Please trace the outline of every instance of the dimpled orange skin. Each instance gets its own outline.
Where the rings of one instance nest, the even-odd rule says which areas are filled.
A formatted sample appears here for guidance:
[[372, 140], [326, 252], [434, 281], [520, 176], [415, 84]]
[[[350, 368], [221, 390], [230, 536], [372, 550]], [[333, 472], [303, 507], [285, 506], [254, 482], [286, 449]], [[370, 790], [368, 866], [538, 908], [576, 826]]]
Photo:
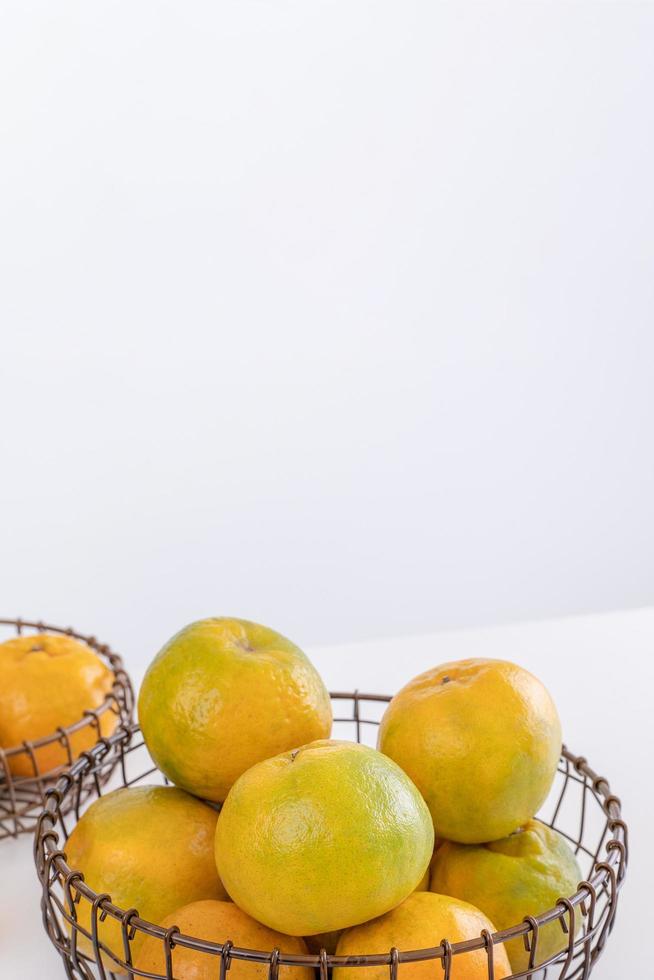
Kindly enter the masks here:
[[[165, 929], [176, 925], [182, 934], [216, 943], [223, 943], [229, 939], [236, 947], [270, 952], [277, 947], [281, 953], [307, 955], [307, 946], [301, 938], [288, 936], [270, 929], [256, 921], [231, 902], [205, 900], [192, 903], [174, 911], [160, 923]], [[219, 974], [220, 957], [175, 945], [172, 956], [172, 968], [176, 980], [216, 980]], [[147, 936], [134, 963], [141, 970], [165, 977], [166, 969], [163, 941]], [[232, 958], [229, 973], [230, 980], [268, 980], [269, 968], [267, 964], [250, 962]], [[307, 968], [282, 966], [278, 969], [281, 980], [314, 980], [314, 970]]]
[[[216, 871], [213, 850], [217, 813], [206, 804], [175, 787], [141, 786], [113, 791], [95, 801], [83, 815], [73, 830], [65, 846], [67, 862], [72, 869], [82, 871], [86, 883], [97, 893], [109, 893], [115, 905], [125, 910], [135, 907], [143, 919], [157, 923], [173, 910], [192, 901], [211, 898], [223, 900], [228, 897]], [[100, 940], [119, 955], [123, 949], [120, 922], [108, 916], [98, 927]], [[76, 907], [81, 924], [90, 930], [91, 904], [83, 899]], [[137, 932], [131, 949], [136, 952], [145, 936]], [[86, 952], [90, 944], [81, 937], [80, 942]]]
[[[452, 944], [479, 937], [482, 930], [495, 931], [493, 924], [476, 907], [450, 897], [426, 892], [415, 892], [395, 909], [376, 919], [345, 931], [338, 941], [337, 956], [388, 953], [394, 946], [399, 952], [438, 947], [444, 938]], [[489, 980], [487, 951], [482, 949], [452, 956], [450, 980]], [[432, 959], [413, 963], [400, 963], [398, 973], [405, 980], [433, 980], [442, 973], [442, 962]], [[334, 967], [334, 980], [388, 980], [389, 966], [384, 965], [373, 967]], [[494, 950], [494, 980], [500, 980], [511, 975], [511, 969], [503, 945], [495, 945]]]
[[[8, 749], [55, 734], [57, 727], [67, 727], [81, 720], [85, 711], [99, 708], [112, 690], [114, 674], [88, 646], [68, 636], [43, 633], [17, 637], [0, 644], [0, 747]], [[57, 741], [34, 749], [37, 768], [41, 775], [69, 763], [68, 751], [61, 742]], [[95, 726], [87, 725], [69, 736], [73, 758], [92, 747], [100, 737]], [[29, 754], [22, 752], [8, 758], [12, 775], [26, 777], [35, 775], [34, 766]], [[109, 736], [116, 726], [117, 716], [108, 709], [100, 717], [100, 735]]]
[[[520, 923], [528, 915], [536, 916], [554, 907], [560, 898], [573, 896], [582, 877], [573, 853], [562, 836], [541, 822], [534, 820], [508, 838], [484, 845], [465, 845], [445, 842], [436, 854], [432, 866], [431, 888], [435, 891], [452, 895], [476, 905], [491, 917], [497, 928], [503, 930]], [[540, 927], [536, 966], [567, 947], [568, 938], [557, 921]], [[514, 939], [505, 944], [514, 972], [527, 971], [530, 957], [522, 939]]]
[[554, 703], [542, 683], [523, 668], [505, 661], [477, 659], [444, 664], [415, 677], [392, 700], [382, 718], [377, 747], [397, 762], [415, 782], [428, 804], [437, 836], [464, 843], [479, 843], [503, 838], [531, 819], [545, 801], [553, 781], [561, 751], [561, 726]]
[[319, 675], [304, 653], [294, 643], [267, 627], [239, 619], [215, 618], [198, 621], [183, 629], [167, 643], [149, 667], [140, 690], [138, 712], [143, 735], [153, 759], [173, 783], [205, 799], [222, 802], [236, 779], [255, 763], [312, 740], [331, 735], [332, 715], [330, 697]]
[[432, 856], [434, 839], [430, 815], [416, 787], [392, 761], [371, 748], [351, 742], [321, 740], [253, 766], [234, 784], [221, 810], [216, 831], [216, 859], [219, 873], [232, 899], [252, 916], [283, 933], [304, 936], [332, 932], [380, 914], [402, 901], [420, 882]]

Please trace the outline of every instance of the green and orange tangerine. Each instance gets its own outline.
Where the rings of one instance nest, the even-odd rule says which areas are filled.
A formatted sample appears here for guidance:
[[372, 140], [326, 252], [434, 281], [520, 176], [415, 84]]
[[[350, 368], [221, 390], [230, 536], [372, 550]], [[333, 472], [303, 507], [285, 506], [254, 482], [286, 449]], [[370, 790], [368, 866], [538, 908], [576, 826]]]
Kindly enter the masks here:
[[[276, 948], [286, 954], [307, 955], [307, 946], [301, 938], [288, 936], [272, 930], [253, 919], [231, 902], [207, 900], [191, 903], [174, 911], [160, 923], [164, 930], [176, 925], [180, 933], [218, 944], [230, 941], [235, 947], [265, 951], [271, 951]], [[180, 980], [216, 980], [220, 971], [219, 958], [209, 953], [176, 945], [172, 952], [173, 975]], [[166, 976], [166, 965], [164, 945], [160, 939], [147, 936], [134, 963], [138, 969], [159, 976]], [[245, 961], [232, 956], [229, 971], [230, 980], [268, 980], [270, 973], [268, 964]], [[290, 967], [281, 965], [279, 969], [280, 980], [314, 980], [314, 970], [304, 967]]]
[[[336, 954], [342, 956], [382, 953], [387, 954], [394, 947], [400, 952], [438, 947], [445, 938], [452, 944], [478, 938], [484, 930], [495, 932], [493, 923], [476, 907], [448, 896], [424, 892], [415, 892], [396, 908], [373, 920], [346, 930], [339, 939]], [[488, 961], [486, 950], [482, 948], [453, 956], [449, 971], [450, 980], [489, 980]], [[388, 980], [389, 968], [386, 964], [378, 966], [348, 966], [334, 968], [334, 980]], [[442, 964], [431, 958], [426, 960], [400, 964], [398, 974], [406, 980], [433, 980], [440, 973]], [[494, 980], [502, 980], [512, 973], [503, 945], [495, 945], [494, 950]]]
[[[209, 806], [176, 787], [141, 786], [116, 790], [97, 799], [82, 816], [74, 828], [65, 846], [66, 859], [71, 869], [82, 872], [86, 883], [96, 894], [109, 893], [113, 904], [125, 910], [135, 907], [143, 919], [157, 923], [175, 908], [199, 899], [228, 899], [227, 893], [217, 873], [213, 852], [217, 813]], [[120, 956], [123, 950], [121, 922], [108, 915], [98, 926], [99, 939]], [[83, 898], [75, 907], [78, 922], [90, 932], [92, 904]], [[131, 951], [137, 951], [145, 935], [136, 932]], [[82, 937], [78, 941], [86, 953], [91, 952], [91, 944]], [[105, 956], [110, 970], [116, 971], [116, 964]]]
[[[445, 841], [436, 853], [432, 867], [431, 890], [446, 893], [476, 905], [492, 919], [498, 929], [505, 929], [520, 923], [527, 916], [537, 916], [556, 906], [559, 899], [573, 896], [582, 877], [574, 854], [561, 834], [537, 820], [531, 820], [521, 829], [505, 839], [481, 845], [464, 845]], [[540, 926], [536, 966], [565, 948], [569, 940], [557, 921]], [[522, 938], [507, 942], [507, 951], [514, 971], [526, 971], [530, 962]]]
[[317, 738], [330, 736], [332, 719], [330, 696], [314, 666], [296, 645], [272, 629], [242, 619], [210, 618], [191, 624], [175, 635], [153, 660], [145, 676], [138, 700], [139, 719], [146, 744], [155, 762], [173, 783], [204, 799], [222, 802], [235, 780], [255, 763]]
[[420, 882], [432, 857], [434, 838], [431, 817], [419, 793], [405, 773], [389, 759], [373, 749], [351, 742], [320, 740], [255, 765], [235, 782], [221, 810], [216, 831], [216, 859], [219, 873], [232, 899], [246, 912], [267, 925], [287, 934], [304, 936], [332, 932], [379, 915], [401, 902]]
[[378, 748], [399, 764], [416, 784], [428, 804], [437, 836], [464, 843], [481, 843], [506, 837], [536, 814], [546, 798], [553, 782], [561, 750], [561, 726], [554, 703], [542, 683], [525, 669], [506, 661], [477, 659], [443, 664], [412, 679], [390, 702], [380, 724]]

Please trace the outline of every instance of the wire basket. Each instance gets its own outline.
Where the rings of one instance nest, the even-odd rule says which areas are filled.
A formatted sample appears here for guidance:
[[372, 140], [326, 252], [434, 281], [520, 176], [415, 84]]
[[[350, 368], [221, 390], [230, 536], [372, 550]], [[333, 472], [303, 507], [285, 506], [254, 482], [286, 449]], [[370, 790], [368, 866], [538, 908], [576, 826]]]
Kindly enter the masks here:
[[[71, 637], [86, 644], [109, 666], [114, 676], [112, 689], [103, 703], [93, 710], [86, 710], [78, 721], [66, 727], [60, 727], [46, 736], [11, 747], [0, 748], [0, 839], [34, 831], [39, 814], [45, 805], [47, 789], [55, 784], [62, 771], [76, 760], [73, 742], [92, 745], [101, 739], [104, 720], [112, 712], [117, 718], [117, 727], [131, 724], [134, 700], [131, 684], [120, 657], [94, 637], [81, 634], [70, 627], [65, 628], [19, 619], [0, 619], [0, 642], [25, 634], [54, 633]], [[44, 749], [54, 747], [62, 762], [54, 768], [42, 769]], [[62, 810], [70, 809], [73, 800], [62, 801]], [[103, 769], [102, 779], [106, 781], [110, 775], [111, 769]]]
[[[215, 976], [223, 980], [234, 959], [267, 965], [269, 980], [277, 980], [280, 966], [316, 968], [320, 980], [326, 980], [333, 966], [387, 966], [390, 980], [396, 980], [401, 964], [429, 960], [434, 961], [434, 977], [450, 978], [456, 957], [475, 948], [486, 950], [489, 980], [493, 980], [493, 948], [510, 939], [521, 938], [529, 955], [530, 970], [511, 976], [545, 980], [580, 980], [588, 977], [602, 952], [614, 924], [619, 893], [627, 868], [627, 828], [621, 817], [620, 800], [611, 794], [608, 782], [594, 773], [585, 760], [563, 748], [554, 786], [540, 818], [561, 833], [572, 846], [586, 876], [574, 895], [562, 896], [556, 906], [503, 931], [451, 945], [444, 939], [438, 947], [411, 951], [391, 949], [389, 953], [341, 957], [321, 951], [319, 955], [290, 955], [275, 951], [235, 948], [227, 935], [220, 944], [181, 934], [175, 927], [167, 929], [141, 919], [136, 909], [117, 908], [107, 894], [98, 894], [85, 884], [82, 872], [67, 865], [64, 845], [72, 826], [64, 811], [72, 806], [75, 821], [79, 818], [84, 802], [101, 795], [107, 774], [119, 764], [110, 787], [167, 782], [150, 758], [136, 725], [103, 741], [72, 766], [49, 791], [34, 840], [35, 863], [42, 888], [43, 925], [63, 961], [68, 978], [114, 978], [106, 963], [113, 959], [129, 977], [175, 978], [175, 948], [184, 947], [215, 958]], [[390, 696], [355, 693], [331, 693], [335, 709], [334, 736], [374, 745], [381, 715]], [[132, 956], [133, 937], [144, 932], [161, 942], [167, 971], [163, 974], [143, 973], [134, 967]], [[543, 963], [538, 955], [539, 929], [557, 920], [564, 936], [565, 950]], [[98, 938], [98, 923], [109, 916], [120, 922], [121, 948], [111, 948]], [[90, 929], [80, 925], [80, 903], [88, 903]], [[80, 947], [94, 951], [88, 956]]]

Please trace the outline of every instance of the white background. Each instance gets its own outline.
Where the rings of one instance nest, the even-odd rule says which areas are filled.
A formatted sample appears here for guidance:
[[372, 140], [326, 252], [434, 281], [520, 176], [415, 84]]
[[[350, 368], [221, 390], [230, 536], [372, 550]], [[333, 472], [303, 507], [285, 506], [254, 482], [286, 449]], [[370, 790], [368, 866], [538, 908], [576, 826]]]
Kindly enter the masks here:
[[[402, 635], [652, 604], [653, 596], [654, 138], [654, 5], [626, 3], [469, 3], [253, 0], [206, 2], [2, 0], [0, 21], [0, 615], [40, 616], [95, 632], [125, 654], [137, 675], [170, 633], [197, 617], [226, 613], [268, 622], [308, 648], [372, 637], [395, 637], [390, 646], [339, 647], [352, 683], [390, 690], [402, 679], [451, 650], [504, 654], [539, 670], [562, 706], [566, 730], [628, 800], [644, 841], [648, 804], [640, 764], [650, 734], [647, 659], [652, 633], [635, 614], [614, 631], [601, 616], [584, 641], [572, 630], [445, 634], [442, 646], [402, 640]], [[647, 904], [642, 850], [630, 903], [616, 936], [635, 937]], [[23, 944], [53, 963], [36, 919]], [[29, 868], [14, 850], [9, 869], [27, 890]], [[602, 978], [618, 980], [617, 959], [607, 959]], [[329, 655], [320, 665], [332, 683]]]
[[653, 141], [654, 4], [494, 4], [312, 0], [227, 0], [217, 3], [4, 0], [0, 7], [0, 382], [2, 607], [9, 613], [77, 621], [127, 649], [156, 649], [177, 627], [200, 616], [225, 612], [272, 624], [302, 642], [323, 642], [647, 604], [653, 593], [654, 248]]

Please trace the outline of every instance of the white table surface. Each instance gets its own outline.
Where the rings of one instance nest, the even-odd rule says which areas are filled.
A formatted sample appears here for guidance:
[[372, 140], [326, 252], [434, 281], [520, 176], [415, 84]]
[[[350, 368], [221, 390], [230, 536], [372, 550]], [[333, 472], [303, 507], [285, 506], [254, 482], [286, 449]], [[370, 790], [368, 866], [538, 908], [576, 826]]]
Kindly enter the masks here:
[[[572, 750], [587, 757], [595, 770], [609, 779], [613, 791], [622, 799], [624, 816], [630, 826], [631, 862], [616, 925], [605, 954], [593, 975], [598, 980], [635, 980], [646, 975], [648, 959], [643, 948], [647, 910], [646, 888], [654, 870], [651, 850], [645, 846], [654, 810], [651, 755], [654, 731], [652, 693], [654, 689], [654, 608], [525, 624], [497, 628], [395, 638], [311, 649], [310, 654], [331, 690], [357, 688], [373, 692], [393, 692], [415, 674], [439, 662], [471, 656], [488, 656], [512, 659], [536, 673], [552, 691], [562, 717], [565, 741]], [[0, 869], [3, 875], [0, 896], [0, 979], [5, 980], [47, 980], [65, 976], [62, 965], [42, 930], [39, 908], [39, 891], [32, 864], [30, 839], [0, 842]], [[138, 682], [147, 662], [131, 664], [134, 681]]]

